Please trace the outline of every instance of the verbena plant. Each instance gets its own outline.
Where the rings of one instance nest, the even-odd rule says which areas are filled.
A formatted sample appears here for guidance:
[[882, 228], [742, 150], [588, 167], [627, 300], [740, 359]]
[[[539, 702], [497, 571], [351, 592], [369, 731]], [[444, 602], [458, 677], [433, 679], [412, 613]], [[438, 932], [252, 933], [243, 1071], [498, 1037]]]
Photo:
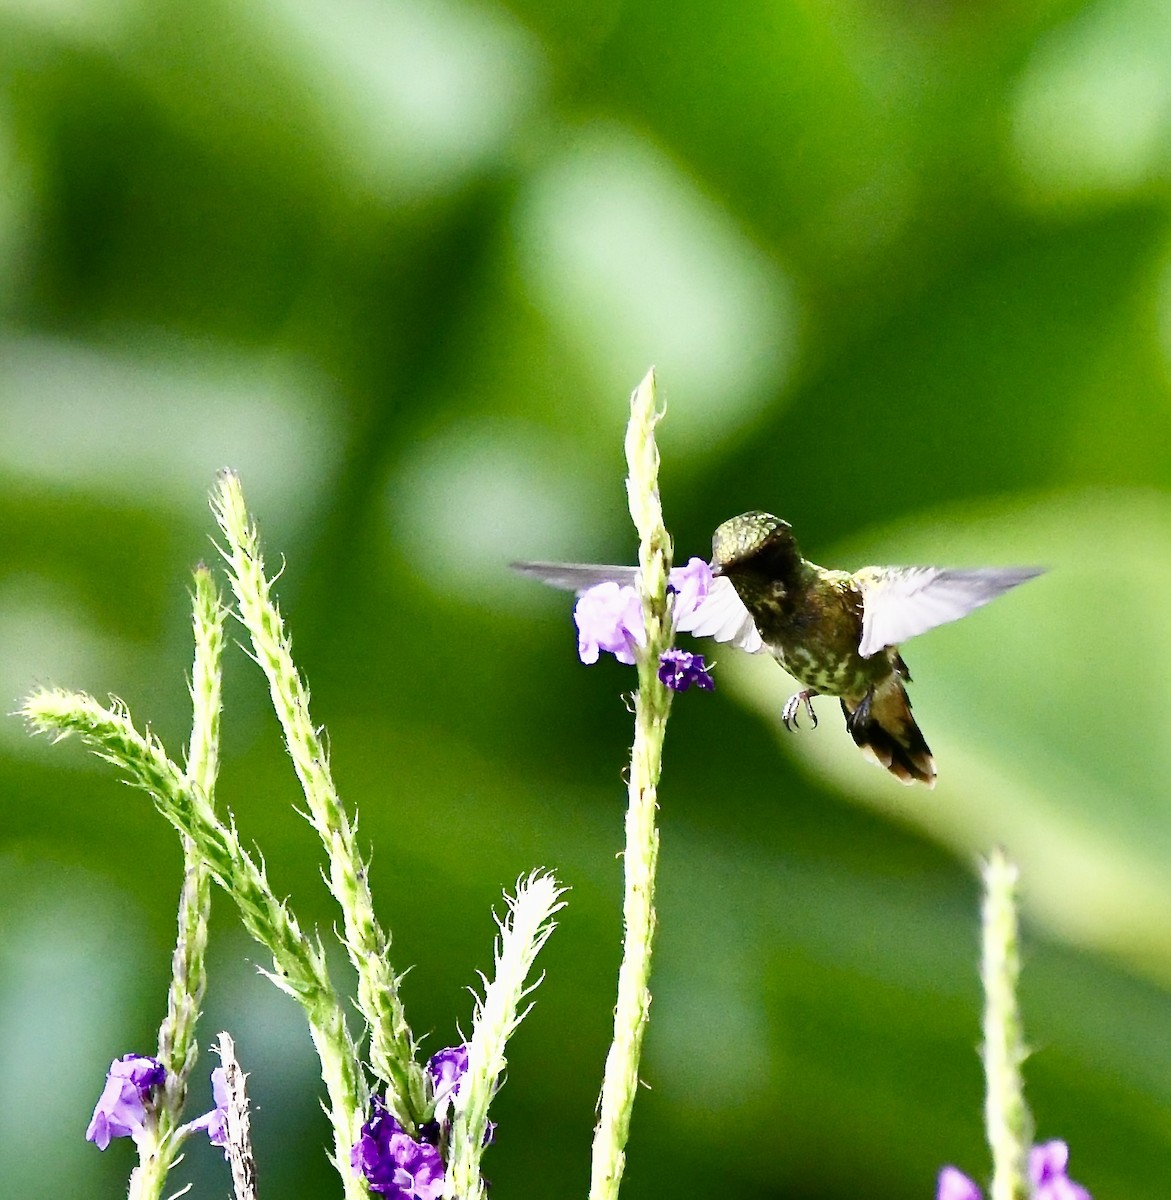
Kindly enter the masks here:
[[[391, 936], [376, 918], [355, 820], [337, 795], [322, 734], [310, 717], [308, 688], [296, 665], [238, 477], [223, 471], [211, 496], [232, 604], [228, 609], [208, 567], [195, 568], [193, 598], [192, 730], [183, 766], [169, 756], [155, 734], [136, 725], [125, 705], [59, 689], [38, 689], [21, 709], [32, 729], [60, 738], [75, 734], [151, 799], [182, 839], [184, 866], [172, 978], [155, 1054], [127, 1054], [113, 1063], [86, 1136], [104, 1149], [114, 1137], [132, 1137], [139, 1155], [129, 1183], [131, 1200], [158, 1200], [185, 1139], [204, 1132], [226, 1152], [237, 1200], [257, 1194], [243, 1079], [229, 1036], [220, 1034], [214, 1110], [183, 1122], [187, 1084], [197, 1056], [196, 1028], [204, 989], [209, 907], [214, 882], [231, 898], [247, 931], [272, 957], [268, 978], [301, 1005], [319, 1058], [333, 1140], [331, 1155], [347, 1200], [378, 1194], [401, 1200], [478, 1200], [486, 1194], [480, 1161], [494, 1134], [489, 1109], [503, 1074], [507, 1040], [527, 1011], [534, 959], [551, 931], [564, 892], [552, 874], [538, 870], [518, 882], [499, 923], [493, 978], [483, 977], [467, 1040], [421, 1060], [390, 958]], [[659, 501], [654, 373], [634, 391], [626, 440], [628, 505], [640, 540], [637, 585], [609, 590], [578, 602], [579, 650], [585, 661], [596, 660], [599, 646], [638, 667], [625, 832], [624, 945], [617, 986], [613, 1040], [606, 1058], [592, 1157], [590, 1200], [613, 1200], [619, 1191], [650, 1003], [649, 981], [655, 924], [656, 811], [663, 742], [674, 690], [712, 686], [701, 657], [672, 649], [674, 626], [684, 608], [702, 602], [701, 562], [672, 572], [672, 548]], [[338, 934], [356, 974], [361, 1035], [353, 1036], [319, 936], [303, 931], [288, 903], [274, 896], [261, 854], [242, 845], [232, 817], [216, 807], [224, 629], [229, 614], [245, 627], [251, 655], [263, 671], [304, 798], [303, 814], [323, 841], [326, 882], [342, 916]], [[1088, 1200], [1088, 1193], [1067, 1178], [1064, 1143], [1033, 1147], [1019, 1070], [1024, 1054], [1016, 996], [1018, 965], [1014, 867], [998, 852], [987, 865], [984, 940], [986, 1115], [994, 1164], [990, 1200]], [[940, 1173], [937, 1200], [979, 1200], [979, 1188], [954, 1167]]]
[[193, 732], [183, 767], [174, 762], [150, 729], [139, 730], [125, 705], [55, 688], [36, 691], [21, 710], [33, 728], [60, 738], [74, 733], [151, 799], [182, 837], [185, 873], [168, 1003], [154, 1055], [130, 1054], [114, 1062], [87, 1136], [104, 1148], [112, 1137], [131, 1136], [140, 1157], [129, 1184], [132, 1200], [157, 1200], [182, 1143], [195, 1132], [205, 1132], [229, 1154], [237, 1180], [250, 1174], [242, 1102], [232, 1103], [231, 1072], [226, 1064], [214, 1073], [217, 1109], [190, 1122], [182, 1121], [187, 1082], [196, 1058], [195, 1028], [205, 984], [205, 958], [212, 880], [234, 901], [246, 929], [273, 957], [267, 978], [301, 1004], [320, 1063], [333, 1139], [332, 1156], [348, 1200], [376, 1191], [433, 1200], [441, 1195], [481, 1197], [480, 1159], [492, 1135], [487, 1113], [505, 1066], [504, 1045], [521, 1018], [535, 956], [551, 931], [563, 891], [550, 873], [536, 872], [519, 881], [499, 925], [494, 971], [474, 1009], [470, 1039], [421, 1063], [390, 957], [391, 938], [375, 917], [366, 862], [357, 846], [356, 825], [337, 795], [323, 738], [310, 717], [308, 689], [295, 663], [237, 476], [223, 472], [211, 500], [222, 538], [221, 549], [237, 617], [247, 632], [252, 656], [262, 669], [305, 800], [303, 814], [321, 838], [326, 854], [325, 879], [341, 913], [340, 938], [357, 975], [356, 1003], [364, 1033], [356, 1039], [347, 1026], [346, 1003], [330, 976], [321, 939], [302, 930], [289, 904], [272, 893], [261, 854], [242, 845], [231, 815], [219, 812], [215, 802], [226, 608], [207, 566], [195, 569], [194, 596]]

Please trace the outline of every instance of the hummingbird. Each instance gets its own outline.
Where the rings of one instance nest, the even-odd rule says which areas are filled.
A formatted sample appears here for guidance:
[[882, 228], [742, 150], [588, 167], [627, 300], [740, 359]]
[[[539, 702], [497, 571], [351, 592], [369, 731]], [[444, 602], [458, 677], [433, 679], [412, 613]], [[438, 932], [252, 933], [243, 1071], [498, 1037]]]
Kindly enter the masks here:
[[[820, 694], [838, 697], [848, 732], [863, 754], [905, 784], [935, 785], [936, 769], [932, 753], [914, 718], [906, 688], [912, 677], [900, 651], [901, 643], [939, 625], [955, 621], [1042, 572], [1044, 568], [1026, 567], [958, 569], [929, 566], [868, 566], [852, 572], [824, 568], [803, 558], [789, 523], [764, 511], [750, 511], [723, 522], [712, 535], [711, 587], [696, 611], [676, 624], [680, 630], [734, 645], [750, 653], [768, 652], [802, 687], [783, 706], [781, 717], [786, 729], [795, 731], [802, 706], [814, 727], [818, 721], [811, 701]], [[637, 568], [589, 564], [513, 563], [514, 568], [550, 584], [580, 593], [602, 582], [633, 584]]]

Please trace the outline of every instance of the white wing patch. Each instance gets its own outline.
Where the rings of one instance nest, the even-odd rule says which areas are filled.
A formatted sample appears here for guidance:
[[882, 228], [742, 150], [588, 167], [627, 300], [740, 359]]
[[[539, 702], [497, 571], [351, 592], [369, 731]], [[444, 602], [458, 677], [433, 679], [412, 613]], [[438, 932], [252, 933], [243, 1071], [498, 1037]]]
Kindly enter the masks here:
[[933, 628], [959, 619], [1018, 585], [1042, 573], [1043, 568], [1011, 568], [953, 569], [929, 567], [892, 567], [888, 568], [865, 568], [855, 574], [855, 580], [863, 595], [863, 626], [859, 652], [865, 658]]
[[765, 648], [750, 614], [727, 576], [718, 576], [713, 580], [706, 596], [693, 613], [682, 616], [676, 626], [681, 631], [727, 643], [750, 653], [757, 653]]

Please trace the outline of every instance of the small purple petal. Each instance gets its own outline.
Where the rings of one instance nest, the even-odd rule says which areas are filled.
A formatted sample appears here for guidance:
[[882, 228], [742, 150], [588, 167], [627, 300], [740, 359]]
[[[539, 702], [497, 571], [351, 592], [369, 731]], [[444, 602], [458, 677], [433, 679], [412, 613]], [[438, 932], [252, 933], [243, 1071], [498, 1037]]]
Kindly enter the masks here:
[[671, 691], [684, 692], [694, 685], [704, 690], [714, 690], [714, 682], [706, 667], [703, 656], [677, 649], [665, 651], [660, 657], [658, 677]]
[[[1058, 1139], [1032, 1148], [1029, 1158], [1029, 1173], [1031, 1185], [1031, 1200], [1093, 1200], [1088, 1191], [1068, 1178], [1066, 1171], [1069, 1155], [1067, 1145]], [[973, 1182], [955, 1168], [949, 1166], [940, 1171], [937, 1200], [982, 1200], [981, 1192]]]
[[103, 1151], [112, 1138], [130, 1136], [137, 1141], [143, 1132], [147, 1115], [146, 1104], [151, 1089], [164, 1083], [166, 1078], [165, 1067], [154, 1057], [129, 1054], [111, 1064], [103, 1091], [95, 1108], [85, 1136]]
[[227, 1157], [228, 1130], [227, 1123], [227, 1111], [230, 1099], [226, 1079], [226, 1074], [223, 1067], [217, 1067], [210, 1073], [215, 1107], [184, 1125], [182, 1130], [187, 1133], [206, 1132], [212, 1144], [225, 1148], [225, 1157]]
[[454, 1096], [458, 1094], [463, 1077], [467, 1070], [468, 1062], [468, 1049], [466, 1043], [458, 1046], [446, 1048], [438, 1052], [429, 1060], [427, 1069], [432, 1081], [435, 1106], [435, 1115], [438, 1120], [442, 1120], [450, 1109]]
[[1037, 1188], [1033, 1195], [1034, 1200], [1092, 1200], [1091, 1196], [1087, 1189], [1065, 1177], [1061, 1176]]
[[676, 594], [674, 609], [674, 620], [677, 625], [694, 615], [707, 595], [713, 580], [709, 565], [702, 559], [693, 556], [685, 567], [672, 569], [669, 576], [669, 586]]
[[1069, 1156], [1068, 1146], [1063, 1142], [1055, 1139], [1034, 1147], [1030, 1153], [1029, 1164], [1029, 1175], [1034, 1188], [1033, 1200], [1091, 1200], [1090, 1194], [1086, 1189], [1070, 1180], [1066, 1173]]
[[211, 1074], [211, 1079], [215, 1108], [208, 1114], [210, 1119], [207, 1128], [209, 1140], [213, 1145], [226, 1147], [228, 1139], [227, 1114], [229, 1095], [224, 1067], [216, 1067]]
[[141, 1132], [145, 1118], [145, 1111], [139, 1091], [130, 1081], [108, 1073], [105, 1085], [91, 1118], [85, 1137], [104, 1151], [114, 1137], [136, 1136]]
[[635, 660], [634, 649], [645, 644], [646, 637], [640, 600], [634, 588], [610, 581], [591, 587], [579, 597], [574, 610], [574, 618], [579, 631], [578, 640], [579, 657], [583, 663], [590, 664], [597, 662], [600, 650], [612, 653], [621, 663], [632, 664]]
[[1069, 1155], [1067, 1143], [1055, 1139], [1046, 1143], [1034, 1146], [1029, 1155], [1029, 1172], [1030, 1180], [1034, 1186], [1039, 1186], [1066, 1174]]
[[396, 1161], [393, 1180], [397, 1196], [405, 1200], [438, 1200], [442, 1196], [444, 1179], [444, 1167], [438, 1150], [434, 1147], [417, 1143], [404, 1134], [398, 1137], [393, 1151]]
[[165, 1083], [166, 1073], [164, 1066], [156, 1057], [128, 1054], [111, 1065], [111, 1072], [132, 1081], [144, 1093], [150, 1088]]
[[982, 1194], [978, 1186], [969, 1178], [953, 1166], [945, 1166], [941, 1171], [939, 1176], [936, 1200], [982, 1200]]

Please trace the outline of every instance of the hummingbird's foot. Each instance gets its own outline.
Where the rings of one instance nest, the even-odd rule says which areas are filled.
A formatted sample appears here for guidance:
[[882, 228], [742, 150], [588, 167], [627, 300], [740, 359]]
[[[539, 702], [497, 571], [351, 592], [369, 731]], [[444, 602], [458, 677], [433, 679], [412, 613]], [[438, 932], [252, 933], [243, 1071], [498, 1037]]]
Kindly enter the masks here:
[[820, 694], [815, 690], [808, 689], [796, 693], [787, 700], [782, 710], [782, 720], [787, 730], [792, 731], [798, 728], [798, 715], [800, 708], [804, 704], [813, 728], [817, 728], [818, 720], [810, 700]]

